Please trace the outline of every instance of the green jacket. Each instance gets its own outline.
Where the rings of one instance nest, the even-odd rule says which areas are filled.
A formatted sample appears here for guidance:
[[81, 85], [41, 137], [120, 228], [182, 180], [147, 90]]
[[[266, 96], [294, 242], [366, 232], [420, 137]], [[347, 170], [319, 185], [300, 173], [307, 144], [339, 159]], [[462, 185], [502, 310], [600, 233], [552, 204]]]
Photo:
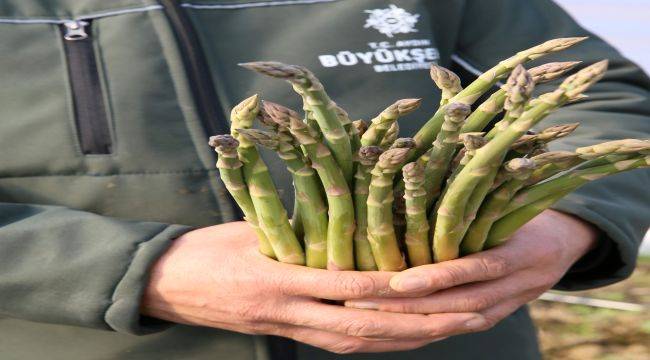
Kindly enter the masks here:
[[[423, 97], [423, 108], [402, 123], [402, 132], [411, 133], [421, 126], [439, 101], [425, 69], [433, 61], [462, 73], [464, 81], [516, 51], [555, 37], [583, 35], [587, 33], [550, 0], [481, 0], [189, 0], [181, 5], [170, 0], [5, 0], [0, 3], [0, 311], [0, 359], [266, 359], [269, 355], [266, 339], [217, 330], [168, 324], [139, 316], [138, 307], [148, 268], [175, 238], [190, 228], [232, 221], [238, 216], [214, 170], [214, 154], [206, 143], [207, 136], [227, 129], [227, 112], [239, 100], [258, 91], [266, 98], [298, 108], [298, 99], [286, 84], [242, 70], [236, 64], [254, 60], [274, 60], [305, 65], [317, 73], [336, 100], [356, 118], [368, 118], [398, 98]], [[562, 201], [555, 207], [588, 220], [603, 230], [600, 246], [581, 261], [558, 286], [568, 290], [606, 285], [624, 278], [632, 272], [639, 243], [650, 220], [650, 171], [637, 171], [594, 182]], [[569, 106], [550, 117], [545, 124], [583, 121], [576, 134], [554, 145], [565, 150], [609, 139], [647, 137], [650, 132], [650, 81], [642, 71], [594, 35], [586, 43], [540, 61], [581, 59], [587, 64], [608, 57], [612, 66], [606, 77], [589, 92], [589, 99]], [[400, 356], [406, 359], [434, 358], [471, 359], [490, 353], [492, 359], [531, 359], [539, 357], [533, 326], [524, 308], [488, 332], [452, 338]], [[273, 156], [265, 156], [288, 206], [292, 202], [289, 177]], [[395, 10], [405, 26], [396, 28], [368, 21], [378, 9]], [[300, 344], [295, 351], [299, 359], [331, 359], [340, 357]], [[356, 359], [390, 359], [394, 354], [344, 356]]]

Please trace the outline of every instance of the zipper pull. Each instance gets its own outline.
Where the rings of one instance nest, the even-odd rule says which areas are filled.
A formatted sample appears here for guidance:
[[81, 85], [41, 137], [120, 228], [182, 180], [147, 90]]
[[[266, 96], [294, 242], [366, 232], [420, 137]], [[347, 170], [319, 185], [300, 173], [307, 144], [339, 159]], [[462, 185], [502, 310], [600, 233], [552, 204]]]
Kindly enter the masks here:
[[89, 24], [88, 22], [79, 20], [72, 21], [68, 21], [63, 24], [65, 27], [64, 39], [70, 41], [75, 41], [87, 39], [90, 36], [86, 33], [85, 29]]

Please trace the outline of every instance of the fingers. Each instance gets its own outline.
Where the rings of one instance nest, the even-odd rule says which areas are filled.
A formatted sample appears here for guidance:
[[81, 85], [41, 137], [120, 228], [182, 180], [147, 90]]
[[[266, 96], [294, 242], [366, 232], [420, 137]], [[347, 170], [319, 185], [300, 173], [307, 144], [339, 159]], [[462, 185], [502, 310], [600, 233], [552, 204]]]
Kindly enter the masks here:
[[278, 287], [284, 294], [315, 297], [320, 299], [339, 300], [355, 299], [360, 298], [389, 296], [396, 293], [389, 286], [390, 279], [395, 273], [385, 272], [332, 271], [295, 266], [278, 263], [279, 270], [275, 277]]
[[401, 314], [355, 309], [332, 305], [323, 304], [306, 298], [305, 301], [297, 301], [288, 305], [280, 312], [281, 316], [276, 321], [358, 337], [386, 339], [432, 339], [470, 332], [482, 327], [485, 322], [481, 315], [476, 313], [462, 313], [423, 315], [419, 314]]
[[[430, 295], [418, 298], [364, 299], [346, 301], [345, 305], [349, 307], [393, 312], [419, 314], [450, 313], [480, 312], [519, 295], [524, 292], [530, 291], [532, 287], [538, 287], [524, 273], [495, 280], [464, 285], [440, 291]], [[539, 288], [540, 293], [545, 290]]]
[[276, 335], [284, 336], [328, 351], [340, 354], [346, 354], [363, 352], [364, 353], [369, 353], [393, 351], [402, 351], [416, 349], [434, 341], [433, 339], [405, 340], [372, 340], [319, 330], [305, 327], [293, 326], [288, 326], [281, 329]]
[[457, 259], [429, 265], [425, 265], [405, 270], [391, 278], [390, 285], [392, 289], [404, 295], [429, 293], [469, 283], [497, 279], [503, 277], [527, 266], [526, 262], [512, 249], [505, 246]]

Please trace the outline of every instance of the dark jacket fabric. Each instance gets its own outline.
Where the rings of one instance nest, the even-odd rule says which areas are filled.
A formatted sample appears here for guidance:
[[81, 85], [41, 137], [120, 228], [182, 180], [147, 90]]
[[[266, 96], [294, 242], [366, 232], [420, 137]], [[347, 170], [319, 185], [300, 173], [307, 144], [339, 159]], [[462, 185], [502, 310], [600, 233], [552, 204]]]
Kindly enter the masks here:
[[[0, 359], [269, 359], [268, 339], [212, 329], [168, 324], [140, 316], [137, 310], [150, 266], [178, 236], [192, 228], [237, 220], [238, 215], [214, 169], [214, 154], [206, 143], [208, 135], [227, 129], [227, 112], [240, 100], [257, 92], [264, 98], [299, 109], [299, 100], [285, 83], [254, 74], [236, 66], [245, 61], [272, 60], [304, 65], [316, 72], [334, 99], [354, 117], [368, 119], [398, 98], [424, 98], [422, 108], [399, 124], [404, 135], [412, 134], [433, 114], [439, 99], [426, 70], [433, 61], [460, 73], [466, 85], [480, 72], [517, 51], [556, 37], [591, 35], [590, 39], [574, 48], [536, 61], [583, 60], [584, 66], [607, 57], [612, 67], [603, 80], [588, 92], [589, 98], [552, 113], [542, 126], [579, 121], [583, 123], [574, 136], [555, 142], [554, 149], [569, 149], [611, 139], [648, 137], [650, 130], [650, 79], [605, 42], [585, 31], [550, 0], [273, 0], [189, 0], [182, 2], [163, 0], [7, 0], [0, 2], [0, 312]], [[565, 289], [582, 289], [605, 285], [626, 278], [634, 267], [639, 243], [650, 222], [650, 171], [636, 171], [596, 181], [578, 190], [554, 207], [589, 221], [602, 230], [601, 244], [570, 271], [557, 287]], [[490, 331], [452, 338], [398, 356], [405, 359], [476, 359], [490, 353], [490, 359], [534, 359], [539, 357], [534, 327], [525, 309], [521, 309]], [[338, 356], [298, 344], [294, 355], [301, 359], [392, 359], [396, 354]], [[290, 177], [272, 153], [263, 154], [288, 207], [292, 202]], [[71, 20], [80, 21], [88, 37], [82, 40], [65, 40]], [[403, 27], [375, 20], [387, 10]]]

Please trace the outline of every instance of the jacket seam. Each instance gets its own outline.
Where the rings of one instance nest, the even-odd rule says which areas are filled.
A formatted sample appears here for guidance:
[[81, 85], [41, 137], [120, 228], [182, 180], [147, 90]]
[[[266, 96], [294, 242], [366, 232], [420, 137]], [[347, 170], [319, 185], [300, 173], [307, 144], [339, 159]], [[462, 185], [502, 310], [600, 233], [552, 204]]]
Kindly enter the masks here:
[[134, 172], [130, 172], [115, 174], [90, 174], [86, 173], [66, 174], [41, 174], [17, 176], [0, 177], [0, 181], [7, 179], [33, 178], [48, 177], [108, 177], [131, 176], [139, 176], [162, 175], [189, 174], [211, 173], [218, 171], [215, 169], [194, 169], [190, 170], [168, 171], [152, 171]]
[[161, 10], [163, 5], [149, 5], [149, 6], [130, 8], [115, 9], [103, 11], [76, 16], [72, 18], [42, 17], [36, 16], [37, 17], [19, 18], [0, 18], [0, 23], [17, 24], [41, 24], [43, 23], [60, 24], [64, 23], [68, 21], [79, 20], [103, 18], [108, 17], [132, 13], [142, 12], [146, 12], [154, 10]]
[[242, 3], [218, 4], [204, 4], [182, 3], [181, 6], [186, 8], [212, 10], [226, 10], [250, 8], [279, 6], [296, 5], [307, 5], [323, 3], [332, 3], [340, 0], [285, 0], [283, 1], [266, 1]]

